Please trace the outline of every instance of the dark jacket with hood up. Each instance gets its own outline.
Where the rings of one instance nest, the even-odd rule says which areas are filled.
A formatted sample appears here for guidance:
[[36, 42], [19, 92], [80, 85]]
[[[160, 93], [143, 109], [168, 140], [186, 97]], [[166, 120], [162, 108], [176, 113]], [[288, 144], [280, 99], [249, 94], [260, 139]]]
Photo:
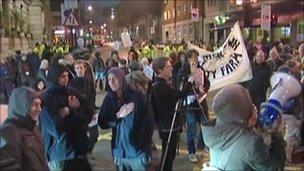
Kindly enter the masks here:
[[56, 64], [50, 68], [49, 73], [49, 78], [50, 84], [46, 91], [43, 94], [43, 106], [41, 114], [39, 119], [40, 119], [42, 133], [45, 146], [46, 155], [48, 161], [62, 161], [67, 160], [74, 159], [79, 156], [85, 156], [88, 151], [88, 138], [86, 133], [87, 125], [91, 119], [86, 116], [81, 109], [70, 109], [70, 114], [64, 117], [60, 117], [59, 110], [64, 107], [68, 107], [68, 95], [77, 95], [76, 91], [70, 88], [63, 86], [57, 85], [57, 80], [60, 74], [64, 72], [68, 72], [64, 65]]
[[8, 117], [3, 124], [0, 129], [1, 146], [0, 153], [0, 170], [18, 170], [39, 171], [48, 170], [45, 156], [43, 143], [40, 132], [38, 123], [34, 120], [28, 115], [29, 108], [32, 101], [39, 96], [35, 91], [29, 88], [25, 87], [21, 87], [15, 89], [12, 94], [9, 101], [8, 112]]
[[[145, 142], [152, 137], [147, 137], [150, 128], [148, 123], [153, 121], [149, 120], [147, 108], [145, 101], [140, 93], [136, 91], [130, 89], [127, 85], [124, 73], [120, 68], [115, 67], [110, 69], [108, 73], [113, 73], [119, 80], [122, 91], [122, 98], [118, 98], [116, 94], [108, 87], [108, 92], [105, 97], [99, 113], [99, 117], [98, 121], [99, 125], [102, 129], [112, 128], [112, 139], [111, 143], [112, 147], [112, 154], [114, 158], [126, 158], [130, 159], [139, 158], [147, 158], [151, 144]], [[117, 118], [116, 114], [120, 109], [122, 105], [130, 102], [134, 102], [134, 108], [132, 112], [123, 118]]]

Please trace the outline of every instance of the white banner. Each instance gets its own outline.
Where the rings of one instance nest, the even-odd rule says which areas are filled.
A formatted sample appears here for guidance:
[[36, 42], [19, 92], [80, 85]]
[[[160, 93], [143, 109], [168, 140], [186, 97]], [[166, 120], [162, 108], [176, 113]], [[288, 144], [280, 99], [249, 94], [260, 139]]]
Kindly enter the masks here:
[[214, 52], [210, 52], [202, 49], [190, 43], [189, 49], [193, 48], [197, 50], [200, 55], [198, 59], [199, 64], [203, 67], [210, 81], [211, 85], [209, 92], [223, 87], [230, 84], [242, 82], [250, 80], [252, 77], [251, 65], [244, 42], [241, 30], [238, 22], [236, 22], [233, 27], [228, 37], [222, 46]]
[[261, 5], [261, 29], [264, 30], [270, 31], [271, 27], [271, 5]]
[[125, 33], [122, 33], [121, 37], [123, 45], [125, 46], [123, 47], [128, 47], [132, 46], [132, 42], [130, 36], [131, 35], [127, 32], [123, 32]]

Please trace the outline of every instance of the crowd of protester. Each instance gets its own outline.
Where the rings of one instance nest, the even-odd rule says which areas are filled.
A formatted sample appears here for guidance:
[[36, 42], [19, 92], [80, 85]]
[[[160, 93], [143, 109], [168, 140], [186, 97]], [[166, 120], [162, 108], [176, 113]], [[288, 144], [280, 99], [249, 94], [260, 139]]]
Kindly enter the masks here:
[[[184, 42], [177, 46], [169, 43], [160, 50], [156, 46], [152, 40], [139, 46], [130, 48], [127, 56], [119, 56], [118, 51], [113, 50], [111, 54], [103, 54], [99, 51], [90, 50], [80, 53], [74, 53], [65, 46], [59, 48], [38, 44], [34, 50], [27, 53], [18, 51], [1, 58], [1, 103], [8, 103], [8, 117], [0, 128], [1, 148], [1, 170], [21, 169], [28, 170], [92, 170], [88, 157], [92, 152], [98, 136], [98, 126], [102, 129], [112, 129], [112, 136], [111, 147], [114, 165], [116, 170], [145, 170], [153, 160], [152, 151], [155, 147], [152, 137], [155, 128], [157, 129], [162, 143], [161, 161], [158, 170], [172, 170], [173, 162], [177, 151], [180, 131], [185, 128], [188, 154], [190, 162], [198, 162], [196, 153], [200, 150], [211, 155], [211, 164], [224, 163], [224, 169], [233, 170], [245, 170], [249, 169], [258, 170], [282, 170], [287, 156], [287, 161], [291, 162], [293, 149], [297, 146], [304, 146], [303, 80], [304, 52], [304, 43], [293, 49], [287, 44], [280, 43], [266, 44], [258, 42], [246, 44], [251, 64], [253, 77], [250, 81], [236, 85], [229, 86], [218, 92], [213, 101], [213, 110], [217, 118], [217, 121], [209, 121], [209, 111], [206, 98], [210, 85], [203, 68], [197, 66], [199, 53], [195, 50], [188, 49]], [[286, 131], [285, 141], [275, 128], [273, 142], [269, 147], [264, 143], [259, 134], [255, 132], [256, 119], [260, 104], [266, 100], [271, 90], [269, 82], [271, 75], [275, 72], [285, 72], [297, 78], [302, 85], [302, 91], [300, 95], [294, 98], [295, 103], [291, 106], [285, 108], [282, 119], [284, 123], [293, 128]], [[95, 105], [97, 91], [107, 91], [106, 95], [100, 107]], [[196, 73], [204, 74], [203, 81], [197, 79]], [[197, 136], [197, 125], [204, 125]], [[146, 73], [149, 69], [154, 72], [152, 76]], [[230, 156], [230, 162], [224, 157], [220, 156]], [[208, 48], [202, 42], [201, 48]], [[171, 127], [173, 118], [177, 119]], [[286, 155], [284, 145], [287, 141]], [[294, 122], [289, 122], [291, 115]], [[231, 152], [231, 148], [239, 149]], [[197, 149], [195, 144], [198, 140]]]

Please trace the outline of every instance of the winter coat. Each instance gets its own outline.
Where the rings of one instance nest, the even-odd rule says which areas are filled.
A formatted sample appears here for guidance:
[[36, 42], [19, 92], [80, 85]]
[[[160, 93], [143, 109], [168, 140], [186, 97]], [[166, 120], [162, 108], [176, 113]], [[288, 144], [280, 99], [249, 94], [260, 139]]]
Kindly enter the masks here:
[[69, 85], [69, 87], [71, 87], [73, 88], [79, 93], [81, 106], [83, 107], [84, 111], [85, 114], [89, 116], [87, 117], [91, 117], [94, 115], [95, 109], [95, 98], [96, 94], [95, 90], [94, 83], [90, 81], [85, 77], [74, 77], [71, 81]]
[[96, 57], [93, 61], [92, 66], [94, 74], [96, 72], [103, 72], [105, 69], [105, 64], [103, 60], [102, 61], [101, 57]]
[[41, 62], [39, 56], [37, 54], [33, 53], [29, 54], [28, 53], [27, 57], [29, 65], [30, 65], [31, 71], [34, 77], [36, 77], [37, 73], [38, 73], [39, 67]]
[[[112, 139], [111, 144], [112, 150], [112, 154], [114, 158], [129, 158], [127, 159], [143, 158], [147, 159], [150, 150], [151, 144], [146, 141], [151, 139], [151, 135], [149, 133], [150, 128], [148, 123], [152, 123], [148, 114], [148, 108], [142, 95], [138, 92], [130, 89], [127, 84], [124, 73], [121, 69], [115, 67], [111, 69], [110, 68], [109, 73], [113, 73], [119, 81], [120, 86], [122, 94], [122, 98], [118, 97], [115, 92], [113, 92], [111, 88], [108, 88], [108, 92], [104, 99], [99, 113], [98, 122], [99, 126], [103, 129], [112, 128]], [[133, 111], [123, 118], [117, 118], [116, 114], [120, 109], [122, 105], [127, 104], [133, 102], [134, 106]]]
[[40, 79], [42, 79], [46, 85], [48, 84], [47, 75], [47, 70], [43, 69], [39, 69], [37, 74], [37, 78]]
[[258, 107], [259, 107], [261, 103], [265, 101], [266, 97], [266, 92], [270, 84], [270, 79], [272, 72], [271, 68], [267, 62], [265, 60], [264, 62], [260, 64], [254, 63], [252, 65], [253, 78], [252, 79], [248, 84], [248, 87], [247, 87], [249, 91], [254, 104]]
[[[155, 77], [155, 81], [152, 86], [151, 95], [151, 101], [153, 108], [156, 123], [160, 131], [166, 131], [170, 130], [171, 123], [174, 115], [176, 102], [177, 102], [179, 98], [185, 98], [189, 92], [190, 88], [189, 84], [185, 84], [184, 89], [180, 91], [173, 89], [170, 85], [166, 80], [159, 77]], [[174, 128], [176, 129], [180, 126], [178, 122], [175, 122], [175, 124]], [[180, 116], [178, 114], [177, 118], [178, 117], [177, 121], [180, 120]]]
[[42, 135], [43, 137], [47, 159], [49, 161], [62, 161], [66, 160], [73, 159], [79, 156], [85, 156], [88, 151], [88, 138], [86, 133], [87, 125], [90, 122], [91, 118], [88, 118], [81, 110], [77, 109], [70, 109], [69, 115], [64, 117], [63, 118], [59, 116], [59, 109], [64, 107], [68, 107], [68, 96], [77, 94], [74, 90], [66, 87], [62, 87], [51, 84], [48, 88], [43, 94], [43, 106], [42, 111], [39, 118], [40, 119]]
[[[265, 170], [266, 171], [275, 170], [273, 171], [283, 170], [285, 163], [285, 143], [282, 137], [275, 133], [272, 134], [272, 138], [273, 142], [270, 148], [265, 144], [261, 136], [256, 132], [246, 127], [245, 125], [236, 123], [225, 124], [219, 125], [213, 123], [202, 127], [203, 137], [206, 144], [210, 149], [210, 165], [214, 166], [217, 165], [224, 164], [228, 156], [228, 159], [226, 165], [222, 170], [256, 170], [260, 171]], [[235, 146], [232, 144], [236, 143]], [[231, 152], [229, 151], [233, 148]]]
[[34, 120], [28, 115], [29, 108], [31, 101], [39, 96], [34, 90], [24, 87], [16, 88], [11, 95], [8, 107], [8, 117], [3, 124], [0, 129], [1, 144], [0, 155], [1, 162], [0, 163], [0, 170], [18, 170], [39, 171], [48, 170], [44, 150], [44, 145], [42, 141], [41, 135], [38, 123]]

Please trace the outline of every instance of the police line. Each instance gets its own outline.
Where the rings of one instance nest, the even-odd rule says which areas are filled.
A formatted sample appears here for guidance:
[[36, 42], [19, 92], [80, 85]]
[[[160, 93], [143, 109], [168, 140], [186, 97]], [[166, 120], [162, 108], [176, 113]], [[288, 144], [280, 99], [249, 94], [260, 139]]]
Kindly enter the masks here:
[[250, 80], [252, 77], [252, 72], [250, 62], [240, 27], [238, 22], [236, 22], [231, 30], [229, 35], [222, 46], [214, 52], [207, 51], [198, 47], [194, 45], [189, 42], [187, 47], [190, 49], [192, 48], [197, 50], [200, 55], [198, 61], [199, 65], [205, 69], [206, 74], [209, 79], [211, 84], [210, 91], [218, 89], [230, 84], [242, 82]]

